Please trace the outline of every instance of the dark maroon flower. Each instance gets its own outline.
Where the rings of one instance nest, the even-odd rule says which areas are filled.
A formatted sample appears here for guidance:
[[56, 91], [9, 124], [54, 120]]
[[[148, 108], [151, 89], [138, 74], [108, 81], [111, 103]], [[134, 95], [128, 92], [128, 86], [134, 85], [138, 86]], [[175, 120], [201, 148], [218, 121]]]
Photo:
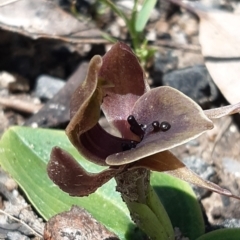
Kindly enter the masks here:
[[[99, 187], [120, 172], [135, 168], [145, 168], [160, 172], [164, 171], [186, 181], [222, 194], [235, 197], [228, 191], [211, 182], [205, 181], [189, 169], [168, 150], [186, 142], [213, 128], [211, 118], [215, 118], [238, 112], [240, 108], [240, 103], [222, 108], [204, 111], [191, 99], [177, 90], [167, 86], [150, 89], [145, 79], [143, 70], [134, 54], [126, 44], [118, 42], [102, 57], [94, 56], [90, 62], [88, 73], [84, 82], [78, 88], [72, 96], [70, 110], [71, 121], [66, 129], [66, 133], [73, 145], [86, 159], [99, 165], [109, 166], [109, 168], [99, 173], [89, 173], [84, 170], [75, 159], [62, 149], [58, 147], [53, 148], [48, 166], [49, 177], [64, 191], [74, 196], [85, 196], [93, 192]], [[109, 123], [120, 133], [121, 137], [112, 136], [102, 128], [98, 122], [101, 108]]]

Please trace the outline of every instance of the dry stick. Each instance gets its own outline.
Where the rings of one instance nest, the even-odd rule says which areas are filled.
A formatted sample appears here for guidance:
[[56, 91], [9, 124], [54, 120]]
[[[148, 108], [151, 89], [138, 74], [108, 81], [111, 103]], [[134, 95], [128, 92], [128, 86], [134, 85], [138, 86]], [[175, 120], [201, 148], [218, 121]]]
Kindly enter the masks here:
[[170, 48], [183, 50], [190, 51], [198, 53], [201, 53], [201, 46], [196, 44], [195, 45], [193, 44], [183, 44], [175, 42], [174, 42], [167, 40], [156, 40], [156, 44], [153, 45], [153, 47], [161, 47], [159, 46]]
[[23, 112], [32, 114], [37, 112], [41, 109], [43, 105], [41, 104], [36, 105], [36, 104], [31, 103], [18, 99], [6, 98], [0, 97], [0, 104], [6, 107], [18, 110]]
[[16, 2], [20, 0], [10, 0], [5, 2], [1, 4], [0, 3], [0, 7], [2, 7], [10, 4]]
[[227, 119], [221, 127], [221, 128], [216, 137], [214, 143], [214, 145], [211, 152], [211, 156], [213, 156], [213, 154], [218, 143], [222, 137], [223, 135], [230, 126], [232, 122], [232, 119], [230, 118], [228, 119]]
[[0, 213], [1, 213], [7, 216], [11, 219], [15, 220], [15, 221], [20, 223], [30, 230], [31, 231], [37, 236], [41, 238], [43, 237], [42, 234], [41, 234], [37, 232], [27, 224], [23, 221], [15, 217], [4, 211], [0, 209]]
[[[77, 44], [103, 44], [112, 43], [108, 40], [103, 38], [96, 37], [98, 38], [83, 38], [75, 37], [55, 36], [44, 34], [37, 34], [33, 37], [35, 37], [35, 39], [41, 38], [54, 39], [58, 39], [68, 43]], [[20, 30], [16, 29], [14, 30], [18, 32], [19, 32], [25, 35], [29, 36], [29, 34], [25, 31]]]

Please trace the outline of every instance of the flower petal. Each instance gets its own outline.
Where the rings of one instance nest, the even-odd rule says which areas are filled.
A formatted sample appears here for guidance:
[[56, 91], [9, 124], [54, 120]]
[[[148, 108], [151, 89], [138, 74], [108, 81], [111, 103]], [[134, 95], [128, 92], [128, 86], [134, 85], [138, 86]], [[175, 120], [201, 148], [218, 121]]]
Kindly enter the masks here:
[[226, 106], [213, 109], [205, 110], [204, 112], [206, 116], [210, 119], [220, 118], [225, 116], [230, 115], [237, 113], [239, 113], [240, 111], [240, 101], [239, 103], [231, 105]]
[[195, 185], [218, 193], [224, 195], [238, 199], [240, 199], [240, 197], [234, 195], [229, 191], [211, 182], [205, 180], [189, 169], [175, 156], [169, 151], [165, 151], [160, 153], [159, 153], [149, 156], [134, 163], [133, 167], [131, 168], [143, 167], [153, 171], [163, 172], [163, 171], [176, 177], [180, 179]]
[[183, 167], [185, 167], [185, 165], [169, 151], [164, 151], [159, 153], [146, 157], [135, 162], [130, 168], [144, 167], [150, 170], [161, 172], [169, 171], [173, 171]]
[[101, 68], [98, 76], [106, 81], [110, 82], [115, 86], [113, 87], [104, 89], [104, 96], [105, 96], [103, 100], [102, 109], [108, 121], [122, 134], [123, 138], [126, 138], [135, 140], [136, 136], [129, 129], [127, 121], [126, 121], [132, 110], [134, 104], [140, 96], [144, 94], [150, 88], [144, 78], [144, 72], [137, 59], [130, 48], [125, 43], [118, 42], [104, 55], [103, 60], [103, 64]]
[[74, 93], [71, 100], [70, 109], [71, 120], [69, 124], [66, 129], [66, 133], [73, 145], [77, 148], [79, 152], [83, 155], [89, 160], [97, 164], [102, 165], [106, 165], [105, 160], [108, 155], [121, 151], [122, 151], [122, 144], [127, 144], [131, 141], [115, 137], [110, 135], [103, 129], [98, 125], [98, 121], [100, 116], [100, 106], [102, 102], [103, 94], [103, 87], [109, 87], [109, 84], [103, 80], [98, 78], [98, 74], [99, 70], [102, 65], [102, 60], [100, 56], [94, 56], [90, 62], [87, 76], [84, 82], [77, 89]]
[[113, 136], [108, 133], [98, 124], [96, 124], [93, 128], [84, 133], [80, 135], [79, 139], [78, 146], [81, 150], [81, 154], [85, 156], [88, 160], [95, 163], [99, 165], [107, 165], [105, 161], [106, 158], [110, 155], [120, 152], [122, 152], [124, 148], [124, 146], [128, 148], [132, 143], [132, 141], [127, 139], [123, 139], [118, 137]]
[[[91, 60], [89, 64], [87, 75], [84, 81], [75, 91], [71, 99], [70, 106], [70, 117], [73, 122], [76, 118], [79, 120], [85, 120], [84, 122], [82, 121], [79, 127], [81, 131], [87, 129], [87, 130], [94, 126], [99, 119], [100, 107], [102, 99], [102, 86], [104, 86], [104, 82], [99, 81], [98, 76], [99, 71], [102, 65], [102, 60], [101, 56], [95, 55]], [[92, 118], [89, 119], [84, 119], [84, 115], [88, 112], [88, 116]], [[70, 128], [72, 124], [68, 127]]]
[[[132, 113], [138, 123], [147, 126], [143, 140], [133, 149], [116, 154], [110, 155], [105, 161], [110, 165], [120, 165], [130, 163], [153, 154], [167, 150], [182, 144], [198, 136], [207, 130], [212, 129], [213, 128], [213, 124], [206, 116], [203, 111], [195, 102], [185, 95], [177, 90], [167, 86], [153, 89], [143, 95], [134, 105]], [[166, 131], [159, 130], [155, 131], [152, 125], [153, 121], [166, 122], [172, 127]]]
[[72, 156], [62, 149], [58, 147], [54, 147], [52, 150], [50, 160], [47, 166], [47, 171], [50, 178], [53, 182], [57, 185], [65, 192], [72, 196], [87, 196], [95, 191], [101, 186], [115, 176], [119, 171], [118, 169], [107, 169], [99, 173], [89, 173], [84, 170], [80, 165]]
[[[70, 105], [70, 115], [71, 119], [66, 129], [66, 133], [69, 139], [72, 143], [78, 150], [81, 154], [83, 148], [80, 140], [80, 136], [96, 125], [99, 119], [100, 115], [100, 106], [102, 99], [102, 92], [101, 83], [98, 82], [98, 73], [100, 68], [102, 64], [102, 60], [100, 56], [94, 56], [90, 62], [87, 76], [84, 82], [77, 88], [72, 97]], [[104, 160], [97, 158], [93, 158], [93, 162], [104, 162]], [[91, 154], [89, 153], [89, 158], [91, 158]], [[83, 155], [88, 155], [86, 153]]]

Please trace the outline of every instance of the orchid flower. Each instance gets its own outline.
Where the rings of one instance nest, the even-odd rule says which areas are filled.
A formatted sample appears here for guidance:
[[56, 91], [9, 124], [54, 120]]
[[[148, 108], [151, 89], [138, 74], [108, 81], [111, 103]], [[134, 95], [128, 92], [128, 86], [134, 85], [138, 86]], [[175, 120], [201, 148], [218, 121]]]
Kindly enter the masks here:
[[[71, 142], [84, 157], [90, 161], [103, 166], [109, 166], [109, 168], [99, 173], [87, 173], [72, 156], [62, 149], [58, 147], [53, 148], [48, 166], [49, 177], [64, 191], [73, 196], [88, 196], [113, 177], [124, 171], [136, 168], [144, 168], [155, 171], [163, 171], [196, 185], [228, 196], [235, 197], [229, 191], [201, 178], [189, 169], [176, 157], [168, 150], [188, 141], [213, 128], [212, 119], [235, 113], [240, 111], [240, 103], [216, 109], [204, 111], [191, 99], [177, 90], [166, 86], [150, 89], [138, 60], [131, 50], [126, 44], [118, 42], [102, 57], [94, 56], [90, 62], [87, 76], [85, 80], [76, 90], [71, 99], [70, 110], [71, 121], [66, 129], [66, 133]], [[109, 134], [98, 124], [101, 108], [109, 123], [121, 134], [121, 138]]]
[[[89, 173], [66, 151], [58, 147], [53, 147], [47, 168], [48, 174], [52, 181], [71, 196], [86, 196], [94, 192], [105, 183], [114, 177], [117, 184], [116, 190], [120, 192], [133, 220], [152, 239], [174, 239], [174, 232], [169, 218], [164, 207], [159, 200], [150, 184], [150, 170], [168, 173], [185, 181], [221, 194], [240, 199], [229, 191], [211, 182], [202, 179], [188, 168], [175, 156], [169, 150], [195, 138], [214, 127], [212, 119], [240, 112], [240, 103], [210, 110], [203, 111], [193, 100], [177, 90], [166, 86], [150, 89], [137, 58], [126, 44], [118, 42], [102, 57], [97, 55], [91, 59], [85, 81], [77, 88], [72, 97], [70, 105], [70, 122], [66, 129], [67, 136], [76, 149], [88, 160], [96, 164], [109, 167], [98, 173]], [[118, 131], [121, 137], [114, 136], [105, 131], [98, 122], [102, 111], [112, 127]]]

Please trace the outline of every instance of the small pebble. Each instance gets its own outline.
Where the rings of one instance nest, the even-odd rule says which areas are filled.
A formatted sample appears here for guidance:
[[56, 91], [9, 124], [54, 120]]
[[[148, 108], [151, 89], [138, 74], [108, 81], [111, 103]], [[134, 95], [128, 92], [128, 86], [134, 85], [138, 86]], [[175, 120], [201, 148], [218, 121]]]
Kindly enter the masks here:
[[9, 177], [5, 183], [6, 187], [7, 187], [8, 191], [11, 191], [17, 188], [17, 184], [16, 183], [13, 179], [10, 178]]
[[229, 157], [224, 157], [222, 160], [222, 162], [224, 170], [234, 175], [235, 177], [240, 178], [240, 162], [236, 160]]
[[8, 88], [9, 84], [16, 81], [16, 77], [13, 75], [7, 72], [3, 71], [1, 72], [0, 73], [0, 89], [7, 88]]
[[45, 100], [49, 100], [50, 99], [65, 85], [65, 81], [64, 81], [61, 79], [57, 78], [47, 75], [40, 75], [37, 79], [35, 90], [35, 95], [41, 99]]

